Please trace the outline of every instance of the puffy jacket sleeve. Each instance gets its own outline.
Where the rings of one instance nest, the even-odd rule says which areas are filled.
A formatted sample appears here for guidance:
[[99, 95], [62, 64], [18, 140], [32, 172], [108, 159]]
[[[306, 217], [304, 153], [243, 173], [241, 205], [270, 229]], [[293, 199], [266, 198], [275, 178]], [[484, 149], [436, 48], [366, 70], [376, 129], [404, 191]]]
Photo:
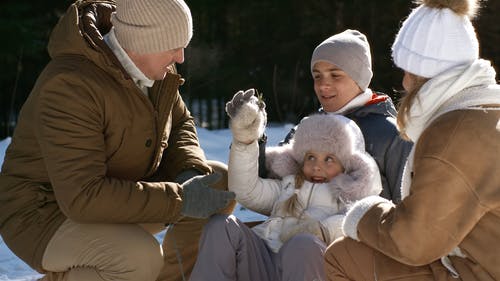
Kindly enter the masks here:
[[205, 174], [211, 171], [210, 167], [207, 164], [204, 152], [203, 151], [200, 146], [195, 125], [194, 119], [191, 115], [181, 97], [178, 91], [176, 93], [173, 101], [172, 114], [172, 126], [169, 137], [168, 144], [168, 148], [164, 151], [162, 161], [162, 167], [164, 167], [161, 172], [165, 175], [167, 179], [174, 179], [182, 171], [190, 169], [194, 169], [200, 172], [200, 174]]
[[229, 190], [235, 192], [237, 201], [247, 208], [262, 214], [267, 215], [271, 213], [274, 204], [280, 196], [281, 188], [281, 181], [273, 179], [265, 179], [258, 177], [258, 159], [259, 147], [257, 141], [247, 145], [234, 141], [231, 145], [228, 166], [228, 186]]
[[140, 182], [120, 179], [106, 176], [107, 172], [104, 131], [104, 111], [99, 109], [97, 98], [91, 94], [96, 91], [90, 83], [84, 79], [75, 79], [69, 74], [58, 74], [44, 83], [43, 89], [39, 89], [38, 103], [34, 119], [36, 124], [33, 124], [47, 172], [59, 206], [63, 213], [68, 217], [79, 222], [105, 222], [126, 223], [149, 222], [168, 222], [176, 220], [179, 216], [181, 205], [181, 191], [178, 184], [163, 182]]

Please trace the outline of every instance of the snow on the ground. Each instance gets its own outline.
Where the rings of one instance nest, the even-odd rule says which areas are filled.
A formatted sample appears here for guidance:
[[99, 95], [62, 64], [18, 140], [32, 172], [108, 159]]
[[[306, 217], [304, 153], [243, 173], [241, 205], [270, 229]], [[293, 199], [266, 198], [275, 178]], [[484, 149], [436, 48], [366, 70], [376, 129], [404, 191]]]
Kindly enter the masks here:
[[[35, 280], [41, 276], [35, 271], [28, 267], [25, 263], [15, 256], [0, 238], [0, 281], [28, 281]], [[231, 134], [229, 129], [217, 130], [210, 131], [203, 128], [198, 128], [200, 143], [205, 152], [207, 159], [217, 160], [226, 163], [228, 158], [229, 148], [231, 141]], [[282, 140], [292, 125], [276, 126], [269, 125], [266, 131], [268, 138], [268, 145], [275, 145]], [[234, 214], [243, 221], [248, 221], [261, 220], [266, 217], [245, 209], [238, 204], [235, 209]], [[0, 167], [3, 162], [5, 151], [10, 142], [10, 137], [0, 141]], [[163, 237], [163, 232], [156, 236], [160, 241]]]

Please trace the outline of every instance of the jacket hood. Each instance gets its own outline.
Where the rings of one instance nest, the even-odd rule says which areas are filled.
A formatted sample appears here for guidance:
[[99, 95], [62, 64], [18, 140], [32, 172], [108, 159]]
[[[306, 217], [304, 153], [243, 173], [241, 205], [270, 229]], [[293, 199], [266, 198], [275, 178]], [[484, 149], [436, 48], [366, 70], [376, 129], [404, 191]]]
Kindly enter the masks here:
[[111, 13], [115, 10], [115, 6], [110, 2], [102, 2], [95, 3], [91, 1], [73, 3], [67, 10], [65, 14], [61, 17], [51, 33], [48, 44], [48, 53], [52, 59], [68, 55], [73, 55], [82, 56], [92, 61], [104, 69], [111, 67], [123, 73], [127, 78], [128, 75], [119, 62], [111, 50], [103, 40], [103, 35], [109, 32], [112, 26], [110, 21]]

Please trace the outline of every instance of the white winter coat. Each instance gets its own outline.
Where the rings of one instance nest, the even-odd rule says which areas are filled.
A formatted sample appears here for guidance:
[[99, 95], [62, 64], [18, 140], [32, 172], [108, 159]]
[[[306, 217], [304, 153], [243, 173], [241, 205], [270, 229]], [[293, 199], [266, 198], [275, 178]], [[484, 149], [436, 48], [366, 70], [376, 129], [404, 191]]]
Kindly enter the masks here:
[[[237, 142], [232, 142], [228, 167], [229, 179], [228, 177], [229, 190], [235, 192], [237, 201], [245, 207], [253, 211], [270, 216], [265, 222], [252, 228], [258, 236], [262, 238], [273, 251], [277, 252], [283, 244], [279, 237], [282, 232], [304, 220], [311, 219], [319, 221], [328, 231], [329, 241], [324, 241], [328, 244], [342, 235], [342, 223], [347, 205], [342, 200], [345, 190], [340, 186], [354, 181], [346, 174], [342, 174], [336, 177], [329, 183], [318, 184], [305, 181], [301, 188], [295, 189], [295, 175], [289, 175], [279, 179], [264, 179], [258, 177], [258, 145], [256, 141], [248, 145]], [[304, 208], [298, 211], [299, 216], [284, 215], [279, 211], [283, 204], [293, 193], [297, 192], [299, 203]], [[375, 176], [374, 184], [367, 186], [363, 196], [377, 194], [381, 191], [380, 178]], [[379, 172], [375, 169], [375, 173], [366, 176], [372, 178]]]

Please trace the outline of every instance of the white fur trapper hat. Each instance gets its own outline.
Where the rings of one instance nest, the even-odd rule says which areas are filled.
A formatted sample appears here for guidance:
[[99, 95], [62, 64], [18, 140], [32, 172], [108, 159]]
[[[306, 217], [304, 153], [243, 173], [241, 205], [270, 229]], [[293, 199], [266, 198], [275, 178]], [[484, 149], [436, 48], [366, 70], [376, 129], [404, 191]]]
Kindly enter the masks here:
[[269, 173], [270, 177], [276, 177], [281, 178], [287, 175], [296, 174], [302, 166], [304, 155], [309, 150], [318, 150], [333, 153], [339, 160], [345, 169], [344, 173], [334, 178], [334, 179], [342, 189], [348, 189], [350, 194], [345, 194], [347, 198], [353, 200], [368, 195], [379, 194], [382, 188], [379, 171], [376, 162], [365, 150], [364, 138], [360, 129], [355, 122], [341, 115], [333, 114], [315, 114], [301, 120], [297, 127], [292, 141], [288, 144], [281, 146], [266, 148], [266, 167]]

